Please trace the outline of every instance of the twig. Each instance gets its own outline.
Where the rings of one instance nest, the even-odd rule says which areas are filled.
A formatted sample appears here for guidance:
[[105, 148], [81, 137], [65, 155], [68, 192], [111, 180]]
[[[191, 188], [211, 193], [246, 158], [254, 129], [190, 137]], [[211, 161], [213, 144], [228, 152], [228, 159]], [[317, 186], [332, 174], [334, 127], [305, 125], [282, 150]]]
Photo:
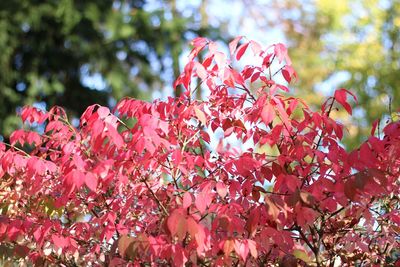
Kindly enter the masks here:
[[[314, 150], [318, 150], [319, 147], [322, 140], [323, 134], [323, 130], [321, 130], [321, 132], [319, 136], [319, 138], [314, 149]], [[333, 107], [333, 105], [335, 102], [335, 98], [332, 97], [332, 101], [328, 110], [326, 114], [327, 116], [328, 117], [329, 117]], [[308, 180], [308, 177], [310, 177], [310, 174], [304, 178], [304, 179], [300, 188], [303, 188], [305, 184]], [[310, 163], [312, 165], [314, 162], [316, 155], [315, 151], [312, 159]]]
[[149, 185], [145, 179], [143, 179], [143, 181], [147, 188], [148, 189], [155, 200], [160, 208], [161, 208], [164, 214], [168, 216], [169, 214], [166, 208], [165, 207], [158, 198], [155, 194], [153, 190], [151, 189]]
[[32, 156], [23, 150], [13, 145], [6, 143], [4, 143], [5, 145], [11, 148], [15, 148], [14, 149], [21, 152], [29, 158]]

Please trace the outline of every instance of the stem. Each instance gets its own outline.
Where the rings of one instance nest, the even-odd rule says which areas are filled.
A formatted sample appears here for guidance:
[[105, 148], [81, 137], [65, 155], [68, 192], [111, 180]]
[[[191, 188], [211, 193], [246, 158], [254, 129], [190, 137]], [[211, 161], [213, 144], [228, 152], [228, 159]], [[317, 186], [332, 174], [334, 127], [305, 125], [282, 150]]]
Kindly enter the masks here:
[[18, 151], [23, 153], [23, 154], [29, 158], [32, 156], [23, 150], [13, 145], [6, 143], [4, 143], [5, 145]]
[[268, 68], [269, 74], [269, 80], [272, 80], [272, 76], [273, 77], [271, 73], [271, 66], [276, 56], [275, 54], [274, 54], [271, 60]]
[[164, 214], [168, 216], [169, 215], [167, 209], [165, 207], [158, 198], [145, 179], [143, 181], [147, 188], [150, 192], [154, 199], [157, 203], [159, 207], [160, 207]]
[[67, 125], [71, 131], [75, 133], [76, 135], [76, 130], [71, 124], [68, 120], [68, 118], [65, 119], [61, 117], [57, 118], [62, 122], [66, 124], [67, 124]]
[[208, 213], [207, 213], [201, 217], [199, 221], [200, 222], [208, 216]]
[[[190, 93], [190, 99], [194, 93], [198, 90], [199, 90], [200, 94], [200, 95], [201, 97], [201, 91], [199, 89], [203, 83], [205, 81], [201, 80], [200, 80], [196, 86]], [[199, 101], [200, 99], [200, 98], [199, 96], [198, 99]], [[198, 96], [199, 95], [199, 94], [195, 94]]]
[[282, 70], [285, 66], [283, 66], [275, 72], [272, 76], [273, 77]]
[[120, 122], [127, 130], [131, 130], [127, 125], [127, 124], [122, 121], [122, 120], [117, 117], [116, 117], [118, 122]]
[[254, 96], [247, 87], [243, 85], [243, 87], [235, 86], [235, 88], [243, 90], [250, 96], [253, 101], [256, 101], [256, 98]]

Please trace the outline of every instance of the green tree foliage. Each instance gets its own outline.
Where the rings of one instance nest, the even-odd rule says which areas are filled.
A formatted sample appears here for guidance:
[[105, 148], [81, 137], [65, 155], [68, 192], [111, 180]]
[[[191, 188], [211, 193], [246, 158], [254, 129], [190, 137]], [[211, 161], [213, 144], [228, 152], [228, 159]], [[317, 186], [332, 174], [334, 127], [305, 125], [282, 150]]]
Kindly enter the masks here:
[[194, 12], [184, 14], [177, 9], [175, 1], [154, 1], [147, 3], [143, 0], [99, 0], [11, 0], [0, 2], [0, 134], [7, 136], [17, 125], [16, 110], [23, 105], [41, 102], [47, 106], [62, 105], [73, 115], [82, 113], [85, 107], [94, 103], [106, 104], [113, 99], [117, 100], [127, 95], [136, 97], [149, 98], [149, 93], [152, 89], [161, 88], [166, 81], [169, 85], [179, 71], [179, 54], [190, 39], [197, 35], [210, 35], [217, 39], [218, 31], [204, 26]]
[[[278, 27], [283, 31], [289, 46], [289, 51], [298, 74], [297, 92], [310, 102], [319, 103], [325, 89], [333, 90], [339, 87], [346, 87], [356, 93], [360, 104], [355, 113], [354, 127], [349, 128], [352, 137], [344, 141], [353, 148], [370, 130], [367, 125], [384, 113], [388, 114], [400, 106], [400, 81], [397, 77], [400, 67], [400, 1], [380, 0], [286, 0], [282, 1], [272, 0], [262, 7], [261, 1], [254, 1], [246, 0], [246, 5], [249, 9], [270, 10], [268, 15], [256, 17], [264, 21], [265, 28]], [[336, 88], [323, 88], [324, 81], [328, 85]]]

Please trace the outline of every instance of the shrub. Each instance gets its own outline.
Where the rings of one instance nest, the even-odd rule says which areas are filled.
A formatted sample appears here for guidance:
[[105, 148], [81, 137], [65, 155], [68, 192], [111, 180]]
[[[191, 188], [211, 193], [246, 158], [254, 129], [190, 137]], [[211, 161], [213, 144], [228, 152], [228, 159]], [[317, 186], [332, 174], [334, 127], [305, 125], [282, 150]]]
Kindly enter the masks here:
[[[179, 97], [150, 103], [128, 98], [121, 100], [113, 110], [97, 105], [88, 107], [81, 117], [79, 127], [72, 127], [63, 109], [55, 107], [45, 112], [29, 106], [20, 113], [24, 122], [43, 126], [43, 133], [21, 129], [13, 133], [8, 144], [1, 143], [0, 228], [1, 250], [4, 258], [30, 262], [36, 265], [137, 266], [262, 266], [278, 264], [285, 266], [307, 265], [330, 266], [337, 264], [394, 264], [399, 243], [400, 219], [399, 208], [400, 122], [389, 122], [381, 132], [374, 127], [370, 136], [357, 150], [347, 151], [341, 144], [344, 126], [330, 117], [339, 107], [353, 113], [347, 98], [355, 96], [345, 89], [336, 90], [334, 96], [327, 99], [319, 111], [313, 111], [300, 99], [288, 96], [289, 88], [275, 81], [283, 77], [289, 84], [296, 76], [284, 45], [276, 44], [264, 49], [257, 43], [238, 37], [229, 44], [230, 57], [219, 51], [216, 43], [203, 38], [196, 38], [187, 64], [174, 86], [183, 86], [187, 90]], [[246, 65], [239, 71], [232, 67], [233, 61], [239, 60], [246, 51], [254, 56], [253, 65]], [[206, 101], [195, 100], [192, 96], [199, 87], [210, 92]], [[204, 53], [202, 62], [197, 61], [198, 53]], [[195, 79], [200, 81], [196, 87], [192, 84]]]

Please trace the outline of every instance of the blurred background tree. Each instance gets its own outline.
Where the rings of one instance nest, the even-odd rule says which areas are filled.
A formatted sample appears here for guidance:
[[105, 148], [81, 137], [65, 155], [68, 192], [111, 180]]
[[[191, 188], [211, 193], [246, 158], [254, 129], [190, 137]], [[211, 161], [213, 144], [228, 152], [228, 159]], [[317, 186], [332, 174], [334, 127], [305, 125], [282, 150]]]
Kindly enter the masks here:
[[[153, 96], [163, 96], [162, 90], [171, 90], [172, 81], [179, 75], [183, 55], [187, 55], [188, 41], [198, 35], [228, 41], [229, 36], [245, 35], [264, 44], [283, 42], [288, 44], [291, 56], [299, 77], [297, 83], [291, 85], [294, 93], [317, 105], [336, 88], [345, 87], [355, 92], [360, 102], [354, 113], [353, 126], [349, 127], [350, 137], [344, 141], [347, 146], [355, 147], [369, 132], [371, 122], [386, 112], [386, 119], [400, 104], [400, 80], [396, 77], [400, 71], [400, 1], [386, 0], [192, 0], [147, 0], [86, 0], [10, 0], [0, 2], [0, 134], [8, 135], [19, 122], [15, 115], [16, 108], [26, 104], [35, 104], [49, 107], [55, 104], [64, 106], [73, 114], [78, 116], [88, 104], [97, 103], [111, 105], [124, 96], [132, 96], [149, 99]], [[336, 112], [337, 118], [344, 121], [347, 117], [346, 113]]]
[[[318, 104], [325, 95], [340, 87], [348, 88], [358, 96], [359, 104], [354, 112], [353, 127], [348, 128], [351, 136], [344, 141], [347, 146], [356, 147], [369, 133], [371, 122], [386, 113], [388, 117], [393, 110], [400, 107], [400, 81], [398, 77], [400, 73], [400, 1], [396, 0], [275, 0], [268, 1], [254, 0], [243, 0], [244, 5], [243, 16], [254, 19], [258, 27], [267, 31], [272, 28], [279, 28], [283, 33], [285, 40], [289, 47], [289, 53], [299, 77], [298, 81], [294, 86], [294, 92], [312, 103]], [[345, 114], [336, 113], [339, 119], [345, 120]]]
[[[108, 105], [125, 96], [139, 97], [143, 99], [150, 99], [153, 90], [161, 90], [166, 84], [170, 85], [180, 71], [179, 56], [192, 38], [199, 35], [217, 39], [221, 36], [219, 29], [206, 24], [205, 1], [183, 12], [177, 6], [176, 1], [114, 0], [10, 0], [0, 2], [0, 133], [6, 137], [21, 123], [15, 115], [18, 108], [24, 105], [38, 105], [44, 108], [56, 105], [63, 105], [74, 116], [83, 112], [88, 105], [96, 103]], [[196, 11], [203, 8], [203, 12]]]

